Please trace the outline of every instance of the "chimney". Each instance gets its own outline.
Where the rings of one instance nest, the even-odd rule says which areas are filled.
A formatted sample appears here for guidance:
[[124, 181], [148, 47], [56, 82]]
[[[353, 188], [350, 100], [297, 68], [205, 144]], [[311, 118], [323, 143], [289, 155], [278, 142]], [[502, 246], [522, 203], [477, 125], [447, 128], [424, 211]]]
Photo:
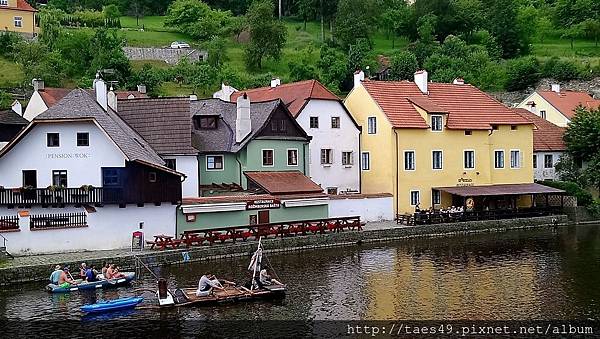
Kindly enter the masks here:
[[245, 139], [250, 133], [252, 129], [250, 117], [250, 101], [246, 92], [242, 96], [238, 97], [237, 102], [236, 132], [236, 143], [239, 143]]
[[428, 81], [428, 74], [426, 70], [420, 70], [414, 73], [414, 81], [416, 85], [417, 85], [421, 92], [427, 95], [428, 93], [427, 85]]
[[359, 69], [360, 70], [355, 71], [354, 76], [354, 88], [361, 84], [362, 80], [363, 82], [365, 78], [365, 75], [363, 71]]
[[118, 101], [116, 93], [114, 91], [112, 85], [107, 95], [107, 103], [110, 108], [114, 111], [117, 112], [117, 103]]
[[93, 84], [96, 96], [96, 100], [104, 110], [108, 110], [108, 106], [107, 87], [105, 82], [100, 78], [99, 74], [97, 74]]
[[454, 79], [453, 84], [458, 85], [464, 85], [464, 83], [465, 83], [463, 78], [461, 77], [457, 77], [459, 78]]
[[281, 85], [281, 81], [280, 78], [273, 77], [271, 81], [271, 88], [274, 88], [280, 85]]
[[42, 79], [33, 79], [32, 82], [33, 87], [35, 92], [36, 92], [44, 90], [45, 87], [44, 82]]
[[11, 108], [15, 113], [16, 113], [21, 116], [23, 115], [22, 106], [22, 104], [17, 100], [16, 100], [12, 103]]
[[137, 84], [137, 91], [142, 94], [146, 94], [147, 92], [146, 87], [147, 86], [143, 84], [139, 84], [138, 86]]
[[196, 101], [198, 100], [197, 95], [193, 94], [191, 94], [189, 98], [190, 101]]
[[560, 94], [560, 84], [553, 84], [552, 83], [551, 88], [552, 91], [557, 93]]

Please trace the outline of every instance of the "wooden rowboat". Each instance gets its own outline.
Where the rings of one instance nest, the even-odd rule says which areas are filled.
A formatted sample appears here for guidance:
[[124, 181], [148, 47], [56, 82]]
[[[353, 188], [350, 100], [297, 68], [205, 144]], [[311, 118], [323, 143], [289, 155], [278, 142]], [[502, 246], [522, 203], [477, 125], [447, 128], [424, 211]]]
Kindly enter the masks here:
[[285, 285], [274, 285], [264, 286], [263, 288], [251, 291], [243, 287], [240, 287], [229, 285], [224, 286], [225, 290], [214, 290], [209, 296], [197, 296], [196, 294], [197, 288], [186, 288], [175, 290], [176, 296], [181, 296], [183, 300], [181, 300], [175, 305], [180, 306], [203, 305], [223, 303], [250, 301], [263, 299], [261, 300], [282, 298], [285, 297], [286, 287]]

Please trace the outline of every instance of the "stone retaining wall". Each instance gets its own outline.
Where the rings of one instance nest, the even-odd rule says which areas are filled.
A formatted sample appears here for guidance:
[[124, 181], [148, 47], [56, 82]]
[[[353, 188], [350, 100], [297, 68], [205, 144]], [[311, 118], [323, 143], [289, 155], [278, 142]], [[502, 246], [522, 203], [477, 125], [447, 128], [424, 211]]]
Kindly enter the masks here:
[[[328, 247], [352, 245], [359, 243], [387, 241], [420, 237], [450, 236], [460, 234], [538, 227], [546, 227], [551, 226], [556, 222], [560, 224], [565, 224], [569, 221], [565, 215], [522, 219], [517, 219], [478, 221], [407, 227], [397, 227], [356, 232], [348, 231], [344, 232], [282, 238], [263, 239], [263, 246], [267, 252], [283, 252]], [[137, 256], [152, 266], [184, 263], [182, 252], [187, 252], [191, 261], [198, 261], [228, 257], [243, 256], [249, 256], [256, 250], [256, 242], [239, 242], [234, 244], [207, 246], [173, 250], [138, 252]], [[0, 286], [16, 283], [47, 280], [52, 268], [47, 264], [26, 266], [0, 269]], [[99, 265], [104, 261], [117, 263], [122, 269], [132, 271], [135, 267], [135, 261], [133, 253], [120, 256], [86, 259], [86, 263]], [[71, 267], [78, 267], [80, 262], [66, 262]]]
[[159, 60], [164, 61], [169, 64], [176, 64], [183, 58], [187, 58], [190, 62], [194, 62], [206, 60], [208, 56], [207, 52], [189, 48], [182, 49], [160, 48], [149, 48], [127, 47], [123, 47], [123, 51], [129, 60]]

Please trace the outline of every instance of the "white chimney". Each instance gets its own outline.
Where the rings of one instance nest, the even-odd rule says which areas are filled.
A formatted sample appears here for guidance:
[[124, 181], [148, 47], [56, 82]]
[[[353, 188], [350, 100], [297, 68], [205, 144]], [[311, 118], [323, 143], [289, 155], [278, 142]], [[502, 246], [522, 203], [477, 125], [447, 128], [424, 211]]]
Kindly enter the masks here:
[[464, 85], [464, 83], [465, 83], [463, 78], [459, 77], [455, 79], [454, 78], [453, 84], [460, 85]]
[[96, 96], [96, 100], [104, 110], [108, 110], [108, 106], [107, 87], [105, 82], [97, 75], [97, 77], [94, 81], [94, 88]]
[[277, 86], [281, 85], [281, 81], [280, 78], [273, 77], [271, 81], [271, 85], [269, 85], [273, 88], [277, 87]]
[[112, 85], [107, 95], [107, 101], [108, 105], [113, 111], [117, 112], [117, 103], [118, 101], [116, 93], [114, 91]]
[[147, 92], [146, 87], [147, 86], [143, 84], [139, 84], [138, 86], [137, 84], [137, 91], [142, 94], [146, 94]]
[[44, 90], [45, 87], [44, 82], [42, 79], [33, 79], [32, 82], [33, 87], [35, 92], [39, 91]]
[[250, 101], [246, 93], [238, 97], [237, 102], [236, 132], [236, 142], [239, 143], [245, 139], [250, 133], [252, 129], [250, 115]]
[[365, 78], [365, 75], [363, 71], [361, 70], [356, 70], [354, 74], [354, 88], [361, 84], [362, 80], [363, 82]]
[[551, 87], [551, 89], [553, 92], [560, 93], [560, 84], [552, 84]]
[[428, 94], [427, 84], [428, 82], [428, 74], [426, 70], [420, 70], [414, 73], [414, 81], [422, 93], [427, 94]]
[[197, 95], [193, 94], [191, 94], [189, 99], [191, 100], [189, 101], [196, 101], [198, 100]]
[[225, 101], [231, 101], [231, 95], [237, 91], [238, 90], [233, 87], [222, 83], [221, 88], [221, 90], [216, 92], [213, 94], [213, 98], [217, 98], [222, 100]]
[[17, 100], [16, 100], [12, 103], [11, 108], [15, 113], [16, 113], [22, 116], [23, 114], [22, 108], [22, 104]]

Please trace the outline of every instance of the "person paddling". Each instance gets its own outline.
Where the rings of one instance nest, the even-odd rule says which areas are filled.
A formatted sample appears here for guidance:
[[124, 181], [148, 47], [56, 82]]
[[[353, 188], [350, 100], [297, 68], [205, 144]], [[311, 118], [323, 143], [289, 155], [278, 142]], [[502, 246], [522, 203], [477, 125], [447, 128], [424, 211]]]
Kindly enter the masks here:
[[196, 295], [198, 296], [209, 295], [213, 288], [220, 290], [224, 290], [220, 283], [215, 277], [213, 274], [205, 274], [200, 278], [198, 286], [198, 290], [196, 291]]
[[51, 284], [59, 285], [58, 284], [61, 273], [63, 273], [63, 272], [60, 265], [56, 265], [55, 268], [55, 269], [51, 274], [49, 279]]
[[63, 268], [62, 274], [61, 272], [58, 282], [59, 287], [64, 288], [68, 288], [72, 285], [77, 285], [76, 281], [70, 277], [69, 269], [68, 265]]

